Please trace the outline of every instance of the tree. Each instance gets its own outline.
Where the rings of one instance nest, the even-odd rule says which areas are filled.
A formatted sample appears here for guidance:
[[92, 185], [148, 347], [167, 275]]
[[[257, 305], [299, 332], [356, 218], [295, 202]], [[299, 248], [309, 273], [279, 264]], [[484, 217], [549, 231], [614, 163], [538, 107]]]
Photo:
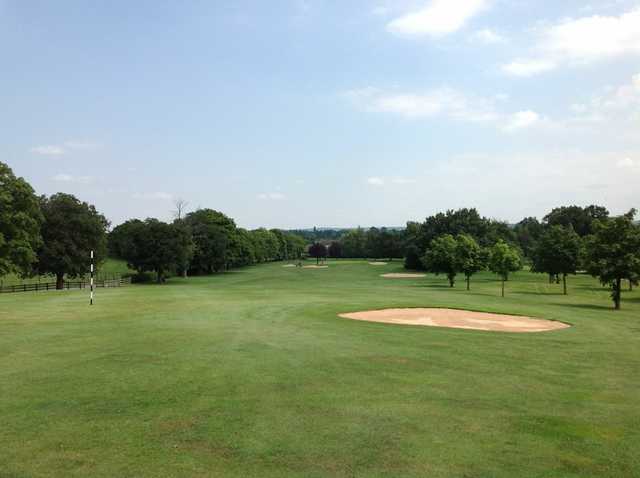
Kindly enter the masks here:
[[226, 265], [230, 254], [229, 245], [233, 234], [236, 228], [234, 221], [222, 213], [209, 209], [200, 209], [185, 215], [184, 224], [189, 227], [195, 244], [191, 265], [191, 269], [198, 273], [208, 274], [222, 270]]
[[362, 228], [357, 228], [347, 232], [341, 237], [341, 241], [343, 248], [343, 257], [356, 258], [363, 258], [366, 254], [366, 235]]
[[406, 248], [404, 266], [405, 269], [414, 270], [420, 270], [424, 268], [421, 259], [420, 255], [420, 251], [416, 245], [411, 245]]
[[539, 222], [537, 218], [533, 217], [527, 217], [514, 226], [514, 233], [516, 237], [516, 241], [526, 257], [532, 257], [536, 243], [544, 231], [544, 225]]
[[173, 211], [174, 217], [176, 220], [180, 221], [184, 216], [187, 208], [189, 204], [189, 202], [181, 198], [178, 198], [174, 200], [174, 205], [176, 209]]
[[555, 208], [547, 215], [543, 219], [546, 224], [550, 226], [557, 225], [567, 227], [571, 226], [580, 237], [584, 237], [593, 233], [593, 223], [597, 220], [603, 220], [609, 217], [609, 213], [607, 209], [600, 206], [593, 205], [583, 208], [575, 205]]
[[513, 247], [503, 241], [498, 241], [491, 249], [489, 260], [489, 269], [500, 276], [502, 284], [502, 297], [505, 297], [505, 283], [508, 279], [510, 273], [518, 271], [522, 268], [522, 261], [519, 253], [516, 248]]
[[328, 253], [329, 257], [334, 258], [338, 258], [342, 257], [342, 246], [340, 242], [338, 241], [332, 241], [328, 249]]
[[62, 289], [64, 284], [64, 276], [76, 277], [82, 276], [88, 272], [90, 267], [90, 251], [94, 250], [95, 262], [99, 264], [106, 256], [106, 230], [108, 226], [108, 222], [102, 214], [98, 213], [93, 205], [80, 201], [72, 195], [62, 193], [58, 193], [48, 198], [41, 197], [41, 208], [44, 218], [42, 229], [43, 244], [38, 251], [38, 269], [40, 273], [51, 273], [56, 275], [56, 289]]
[[640, 275], [640, 228], [632, 222], [636, 212], [633, 208], [626, 215], [606, 220], [597, 220], [593, 225], [594, 234], [587, 238], [586, 252], [588, 272], [594, 277], [598, 277], [601, 283], [611, 288], [611, 295], [616, 310], [621, 309], [621, 292], [622, 280], [631, 278], [632, 280]]
[[323, 259], [327, 257], [327, 249], [325, 245], [318, 242], [314, 242], [309, 248], [309, 256], [316, 258], [318, 265], [321, 258]]
[[468, 290], [470, 290], [470, 279], [475, 273], [485, 268], [485, 261], [482, 253], [482, 249], [475, 240], [474, 238], [466, 234], [459, 234], [456, 238], [456, 253], [459, 270], [464, 273]]
[[556, 225], [548, 228], [539, 239], [532, 255], [533, 263], [532, 270], [535, 272], [547, 273], [553, 276], [562, 276], [564, 294], [567, 295], [567, 275], [576, 273], [581, 256], [582, 244], [582, 240], [573, 230], [571, 226], [565, 227]]
[[112, 233], [117, 232], [118, 240], [122, 248], [120, 257], [127, 261], [129, 267], [141, 273], [148, 272], [155, 272], [158, 284], [164, 282], [167, 273], [177, 270], [182, 270], [187, 259], [192, 252], [194, 247], [187, 229], [179, 222], [168, 224], [153, 218], [149, 218], [144, 221], [137, 220], [130, 220], [116, 227]]
[[38, 199], [30, 185], [22, 178], [17, 178], [6, 164], [0, 162], [0, 276], [10, 273], [28, 274], [31, 270], [32, 266], [37, 260], [37, 251], [41, 244], [40, 226], [43, 220]]
[[460, 271], [460, 265], [457, 253], [457, 243], [453, 236], [448, 233], [433, 240], [430, 247], [424, 255], [422, 260], [426, 270], [437, 275], [445, 273], [449, 281], [450, 287], [454, 287], [456, 274]]

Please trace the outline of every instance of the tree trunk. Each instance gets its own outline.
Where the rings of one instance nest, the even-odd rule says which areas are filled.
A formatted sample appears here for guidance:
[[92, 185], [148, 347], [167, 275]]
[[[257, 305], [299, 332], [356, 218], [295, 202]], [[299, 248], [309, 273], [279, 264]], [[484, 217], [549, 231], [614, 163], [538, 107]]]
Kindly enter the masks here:
[[183, 270], [183, 277], [185, 280], [188, 276], [187, 270], [185, 267]]
[[448, 276], [450, 287], [452, 288], [454, 287], [455, 279], [455, 277], [451, 275]]
[[156, 279], [157, 284], [161, 284], [162, 282], [162, 270], [158, 270], [157, 273], [157, 281]]
[[554, 280], [553, 274], [549, 274], [549, 284], [553, 284]]
[[615, 310], [620, 310], [621, 306], [621, 280], [619, 277], [617, 280], [616, 278], [613, 288], [613, 298], [615, 306]]
[[563, 285], [564, 295], [567, 295], [567, 273], [563, 274]]
[[470, 277], [468, 274], [466, 277], [467, 289], [468, 292], [470, 289]]
[[556, 284], [560, 284], [560, 278], [559, 274], [556, 274], [555, 277]]
[[56, 273], [56, 289], [58, 290], [62, 290], [64, 286], [64, 273]]
[[505, 279], [503, 276], [502, 281], [502, 297], [505, 297]]
[[629, 281], [629, 291], [632, 292], [633, 290], [633, 283], [630, 279]]

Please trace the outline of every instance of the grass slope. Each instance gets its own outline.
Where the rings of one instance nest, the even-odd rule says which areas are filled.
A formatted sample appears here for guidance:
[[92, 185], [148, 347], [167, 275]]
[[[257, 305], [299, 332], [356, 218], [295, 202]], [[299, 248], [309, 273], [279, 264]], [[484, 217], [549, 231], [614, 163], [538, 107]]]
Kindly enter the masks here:
[[[86, 294], [76, 290], [0, 296], [0, 477], [75, 477], [292, 476], [541, 477], [640, 476], [640, 293], [625, 293], [622, 312], [612, 312], [608, 292], [584, 275], [570, 279], [570, 295], [565, 297], [541, 275], [521, 273], [508, 283], [507, 298], [499, 298], [499, 283], [490, 274], [480, 274], [467, 293], [462, 282], [453, 290], [446, 287], [446, 279], [429, 276], [425, 279], [382, 279], [379, 273], [400, 271], [399, 263], [381, 267], [350, 261], [322, 270], [284, 268], [278, 263], [205, 278], [173, 279], [167, 284], [100, 290], [94, 308], [88, 308]], [[366, 323], [337, 318], [339, 312], [399, 306], [438, 306], [529, 315], [573, 323], [570, 329], [542, 334], [512, 334]]]

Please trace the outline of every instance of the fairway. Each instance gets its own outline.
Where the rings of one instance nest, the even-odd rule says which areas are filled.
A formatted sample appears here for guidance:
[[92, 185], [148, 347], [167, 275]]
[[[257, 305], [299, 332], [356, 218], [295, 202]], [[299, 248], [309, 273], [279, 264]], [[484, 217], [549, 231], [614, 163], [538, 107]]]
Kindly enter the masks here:
[[[451, 290], [444, 276], [408, 277], [398, 281], [381, 277], [381, 269], [362, 261], [329, 261], [326, 270], [286, 268], [279, 262], [206, 277], [172, 278], [164, 285], [139, 285], [98, 291], [96, 304], [90, 309], [86, 292], [72, 291], [8, 294], [0, 296], [0, 477], [176, 477], [187, 476], [264, 477], [381, 476], [424, 477], [640, 477], [640, 292], [624, 292], [622, 310], [614, 313], [608, 291], [587, 275], [570, 276], [568, 297], [543, 274], [517, 273], [508, 281], [506, 297], [500, 298], [500, 281], [485, 271], [474, 276], [468, 293], [462, 280]], [[406, 307], [438, 307], [527, 316], [564, 322], [572, 327], [545, 333], [519, 334], [373, 323], [339, 318], [338, 313]], [[404, 273], [399, 261], [385, 266], [384, 273]]]

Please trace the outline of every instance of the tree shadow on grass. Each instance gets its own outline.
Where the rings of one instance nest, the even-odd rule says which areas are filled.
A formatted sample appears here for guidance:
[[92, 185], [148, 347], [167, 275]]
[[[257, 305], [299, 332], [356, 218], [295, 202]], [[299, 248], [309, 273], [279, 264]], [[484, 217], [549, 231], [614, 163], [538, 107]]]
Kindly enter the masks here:
[[611, 305], [606, 306], [604, 305], [579, 304], [565, 303], [561, 303], [555, 302], [548, 305], [555, 305], [565, 307], [575, 308], [579, 309], [590, 310], [601, 311], [599, 312], [606, 311], [615, 312], [613, 306]]
[[533, 295], [555, 296], [564, 296], [563, 292], [562, 291], [558, 292], [554, 292], [532, 291], [513, 291], [514, 294]]

